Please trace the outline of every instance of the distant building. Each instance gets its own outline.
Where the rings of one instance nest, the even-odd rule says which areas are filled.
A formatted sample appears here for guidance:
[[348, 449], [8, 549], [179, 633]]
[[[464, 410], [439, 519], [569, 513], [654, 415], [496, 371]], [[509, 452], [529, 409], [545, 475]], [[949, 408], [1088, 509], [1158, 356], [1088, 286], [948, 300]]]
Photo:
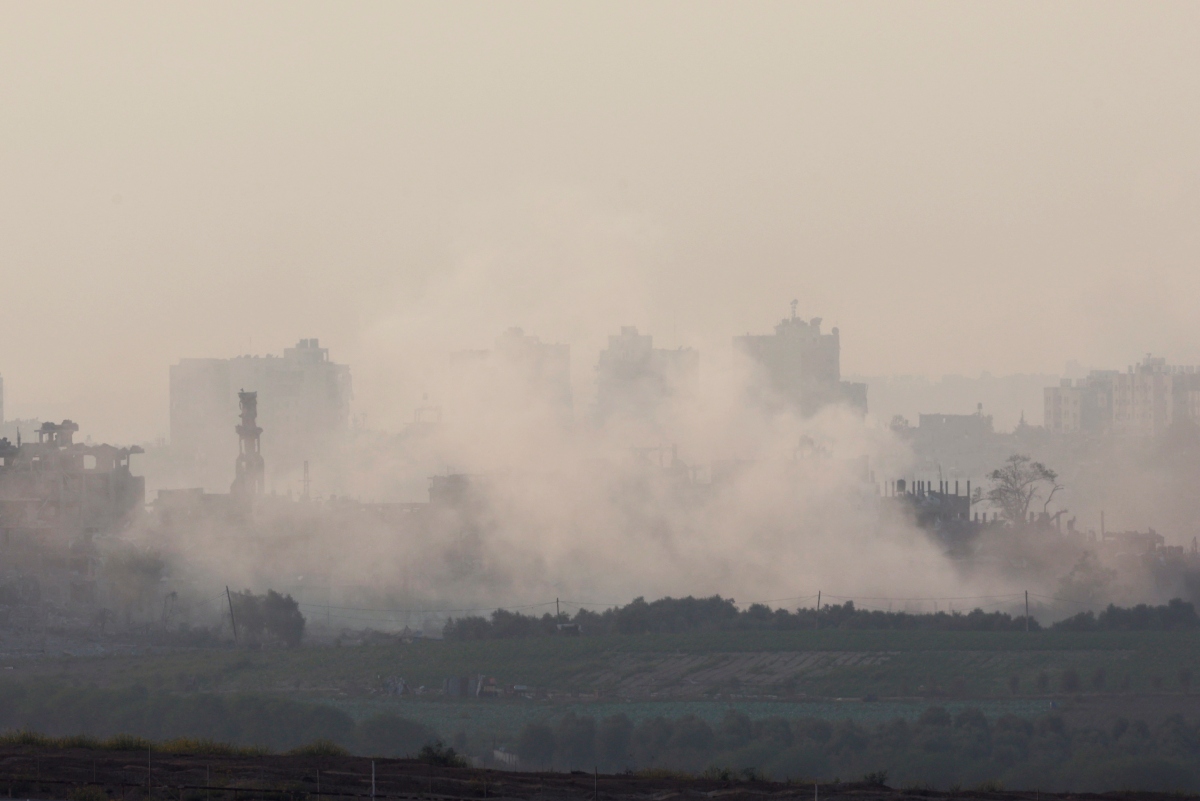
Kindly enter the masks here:
[[623, 325], [619, 334], [609, 336], [608, 347], [600, 353], [596, 369], [597, 375], [596, 416], [601, 421], [614, 417], [637, 419], [652, 419], [663, 404], [673, 399], [693, 398], [698, 391], [699, 355], [693, 348], [663, 349], [653, 347], [653, 336], [639, 333], [636, 327]]
[[1059, 386], [1045, 388], [1044, 425], [1048, 430], [1059, 433], [1105, 433], [1113, 428], [1113, 410], [1115, 378], [1120, 374], [1116, 371], [1092, 371], [1085, 379], [1062, 379]]
[[763, 397], [769, 401], [776, 399], [810, 417], [826, 405], [844, 404], [865, 414], [867, 410], [866, 384], [840, 381], [840, 331], [835, 327], [827, 334], [821, 334], [821, 317], [806, 321], [796, 316], [796, 302], [792, 301], [792, 316], [783, 320], [776, 326], [774, 335], [748, 335], [734, 337], [733, 346], [762, 366], [772, 393]]
[[1193, 366], [1172, 366], [1166, 364], [1165, 359], [1146, 356], [1140, 364], [1129, 367], [1126, 373], [1115, 373], [1113, 384], [1113, 430], [1119, 433], [1150, 435], [1161, 433], [1176, 422], [1197, 421], [1193, 411], [1200, 403], [1200, 377]]
[[943, 442], [958, 440], [982, 439], [993, 434], [993, 419], [991, 415], [982, 415], [982, 404], [975, 414], [919, 414], [916, 436], [929, 440]]
[[239, 440], [234, 431], [239, 412], [239, 391], [257, 392], [258, 422], [263, 427], [262, 448], [275, 475], [299, 470], [305, 460], [316, 460], [347, 430], [352, 393], [350, 367], [330, 361], [328, 349], [320, 347], [317, 339], [303, 339], [294, 347], [285, 349], [282, 356], [243, 356], [225, 359], [184, 359], [170, 368], [170, 426], [172, 451], [192, 464], [196, 479], [207, 487], [229, 487], [232, 466], [239, 454]]
[[1074, 381], [1065, 378], [1059, 386], [1045, 388], [1045, 424], [1047, 429], [1059, 433], [1113, 433], [1144, 436], [1159, 435], [1173, 425], [1183, 422], [1200, 423], [1200, 374], [1194, 366], [1169, 366], [1165, 359], [1148, 356], [1139, 364], [1130, 366], [1125, 373], [1117, 371], [1093, 371], [1087, 378]]
[[[1059, 374], [1021, 374], [998, 376], [983, 372], [976, 376], [947, 374], [935, 378], [913, 375], [863, 376], [845, 379], [866, 382], [871, 412], [880, 420], [889, 420], [898, 415], [916, 423], [919, 414], [933, 410], [968, 414], [981, 403], [993, 419], [995, 431], [1011, 431], [1022, 417], [1032, 416], [1037, 409], [1043, 408], [1045, 387], [1059, 384]], [[1039, 416], [1035, 422], [1043, 423]]]
[[100, 559], [94, 538], [121, 530], [142, 511], [145, 499], [144, 479], [130, 472], [130, 456], [144, 452], [138, 447], [119, 448], [108, 444], [92, 445], [73, 441], [80, 427], [69, 419], [58, 424], [45, 422], [36, 430], [37, 441], [23, 441], [19, 446], [7, 439], [0, 439], [0, 584], [23, 578], [32, 580], [33, 596], [23, 600], [48, 600], [56, 604], [91, 603], [96, 599], [96, 567]]
[[[523, 404], [534, 403], [566, 420], [571, 418], [573, 406], [569, 344], [543, 343], [537, 336], [527, 334], [520, 328], [513, 326], [497, 337], [493, 351], [473, 350], [454, 353], [451, 357], [454, 380], [468, 379], [451, 393], [478, 392], [481, 384], [495, 392], [516, 394], [510, 400]], [[478, 405], [479, 397], [466, 398], [468, 408]], [[456, 408], [463, 399], [448, 398], [451, 408]]]

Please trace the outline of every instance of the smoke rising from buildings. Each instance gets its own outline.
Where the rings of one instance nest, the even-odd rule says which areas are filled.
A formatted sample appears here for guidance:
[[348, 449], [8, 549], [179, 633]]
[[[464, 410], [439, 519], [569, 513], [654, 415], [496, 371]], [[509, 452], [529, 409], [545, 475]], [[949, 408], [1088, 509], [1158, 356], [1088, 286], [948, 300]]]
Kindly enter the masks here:
[[[796, 314], [792, 312], [749, 348], [744, 336], [704, 361], [695, 350], [656, 348], [651, 335], [620, 326], [595, 362], [597, 388], [590, 399], [575, 403], [569, 385], [570, 348], [513, 328], [500, 333], [492, 346], [428, 359], [428, 374], [410, 376], [428, 389], [413, 420], [398, 436], [358, 430], [313, 454], [311, 478], [322, 501], [316, 505], [263, 497], [253, 519], [231, 522], [209, 514], [193, 526], [166, 515], [144, 535], [203, 586], [287, 587], [319, 609], [320, 603], [406, 609], [532, 604], [556, 597], [595, 604], [624, 603], [634, 597], [713, 593], [787, 606], [813, 595], [928, 597], [931, 592], [963, 596], [1012, 587], [987, 577], [961, 578], [937, 542], [879, 496], [878, 476], [902, 475], [912, 467], [912, 453], [892, 432], [868, 422], [854, 402], [862, 387], [839, 381], [839, 336]], [[300, 490], [294, 469], [290, 490]]]
[[[1156, 526], [1184, 546], [1195, 516], [1181, 489], [1195, 473], [1192, 456], [1110, 446], [1089, 450], [1038, 439], [1040, 376], [1052, 384], [1068, 359], [1099, 368], [1133, 364], [1149, 351], [1181, 364], [1200, 362], [1193, 324], [1200, 168], [1195, 6], [1038, 6], [725, 8], [718, 5], [566, 7], [535, 3], [488, 7], [358, 5], [332, 14], [317, 5], [60, 9], [43, 3], [0, 10], [0, 69], [7, 123], [0, 132], [0, 234], [8, 307], [0, 319], [0, 361], [8, 420], [76, 420], [94, 441], [146, 446], [132, 462], [151, 488], [228, 493], [238, 446], [236, 391], [259, 392], [268, 495], [319, 498], [320, 515], [268, 501], [251, 527], [209, 509], [172, 535], [193, 495], [180, 495], [170, 525], [157, 518], [132, 535], [197, 586], [332, 582], [385, 602], [513, 603], [569, 593], [614, 602], [639, 594], [723, 592], [747, 600], [839, 593], [968, 595], [1012, 590], [1021, 581], [1005, 568], [966, 570], [929, 534], [887, 511], [876, 490], [899, 477], [976, 482], [1014, 452], [1032, 452], [1063, 471], [1062, 501], [1083, 529], [1097, 528], [1101, 510], [1128, 529]], [[805, 324], [840, 331], [840, 371], [818, 391], [775, 383], [733, 338], [768, 334], [795, 297]], [[941, 442], [916, 414], [972, 414], [981, 398], [942, 375], [1034, 375], [992, 391], [1008, 408], [978, 410], [1014, 432]], [[288, 406], [293, 389], [270, 370], [325, 350], [350, 372], [335, 375], [319, 356], [303, 380], [332, 380], [328, 405]], [[182, 386], [207, 370], [227, 371], [204, 426], [175, 431], [173, 404], [213, 400]], [[923, 408], [896, 375], [937, 382], [955, 408]], [[1070, 563], [1038, 577], [1049, 593]], [[912, 427], [887, 425], [893, 411], [911, 416]]]

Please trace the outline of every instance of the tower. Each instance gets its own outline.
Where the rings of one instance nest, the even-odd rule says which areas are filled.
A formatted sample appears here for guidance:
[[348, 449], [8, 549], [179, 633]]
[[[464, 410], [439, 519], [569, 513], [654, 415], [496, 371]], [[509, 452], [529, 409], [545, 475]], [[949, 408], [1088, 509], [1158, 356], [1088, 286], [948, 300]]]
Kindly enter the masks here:
[[240, 449], [235, 468], [235, 478], [231, 488], [231, 493], [240, 496], [251, 496], [261, 494], [264, 487], [265, 467], [260, 448], [260, 437], [263, 429], [257, 425], [257, 392], [247, 392], [243, 390], [238, 392], [241, 424], [235, 428], [240, 440]]

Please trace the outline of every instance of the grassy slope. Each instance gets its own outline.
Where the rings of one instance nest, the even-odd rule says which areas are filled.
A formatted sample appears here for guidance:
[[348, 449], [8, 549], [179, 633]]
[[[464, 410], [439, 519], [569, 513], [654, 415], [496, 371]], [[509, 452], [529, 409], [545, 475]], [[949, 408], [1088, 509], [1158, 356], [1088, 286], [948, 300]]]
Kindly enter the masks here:
[[845, 631], [803, 632], [726, 632], [652, 636], [625, 636], [460, 642], [419, 641], [410, 645], [303, 648], [290, 651], [192, 651], [137, 657], [57, 658], [19, 664], [11, 677], [53, 677], [111, 686], [139, 683], [162, 690], [285, 691], [324, 696], [361, 696], [380, 686], [380, 677], [402, 676], [412, 683], [437, 687], [445, 676], [484, 672], [507, 684], [519, 683], [579, 692], [596, 689], [588, 679], [601, 671], [613, 653], [640, 654], [641, 669], [653, 669], [655, 654], [825, 650], [894, 652], [885, 664], [868, 667], [845, 667], [801, 681], [794, 689], [812, 696], [911, 695], [928, 685], [974, 697], [1008, 696], [1008, 677], [1019, 676], [1022, 694], [1036, 692], [1036, 676], [1044, 671], [1052, 678], [1051, 691], [1057, 691], [1062, 670], [1077, 669], [1087, 691], [1096, 668], [1104, 667], [1112, 691], [1128, 673], [1133, 691], [1153, 691], [1153, 679], [1161, 678], [1163, 691], [1179, 691], [1179, 670], [1191, 668], [1200, 689], [1200, 636], [1188, 632], [1040, 633]]

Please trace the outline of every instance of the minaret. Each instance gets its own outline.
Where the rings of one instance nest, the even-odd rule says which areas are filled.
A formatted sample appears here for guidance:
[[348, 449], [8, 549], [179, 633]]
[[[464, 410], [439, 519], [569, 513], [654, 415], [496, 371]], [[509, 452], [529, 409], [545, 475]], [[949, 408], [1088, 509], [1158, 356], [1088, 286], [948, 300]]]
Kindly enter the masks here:
[[260, 448], [260, 436], [263, 428], [257, 426], [257, 392], [238, 391], [241, 424], [235, 428], [240, 440], [240, 452], [236, 462], [235, 479], [231, 488], [231, 493], [238, 496], [253, 496], [263, 493], [265, 478], [265, 467]]

